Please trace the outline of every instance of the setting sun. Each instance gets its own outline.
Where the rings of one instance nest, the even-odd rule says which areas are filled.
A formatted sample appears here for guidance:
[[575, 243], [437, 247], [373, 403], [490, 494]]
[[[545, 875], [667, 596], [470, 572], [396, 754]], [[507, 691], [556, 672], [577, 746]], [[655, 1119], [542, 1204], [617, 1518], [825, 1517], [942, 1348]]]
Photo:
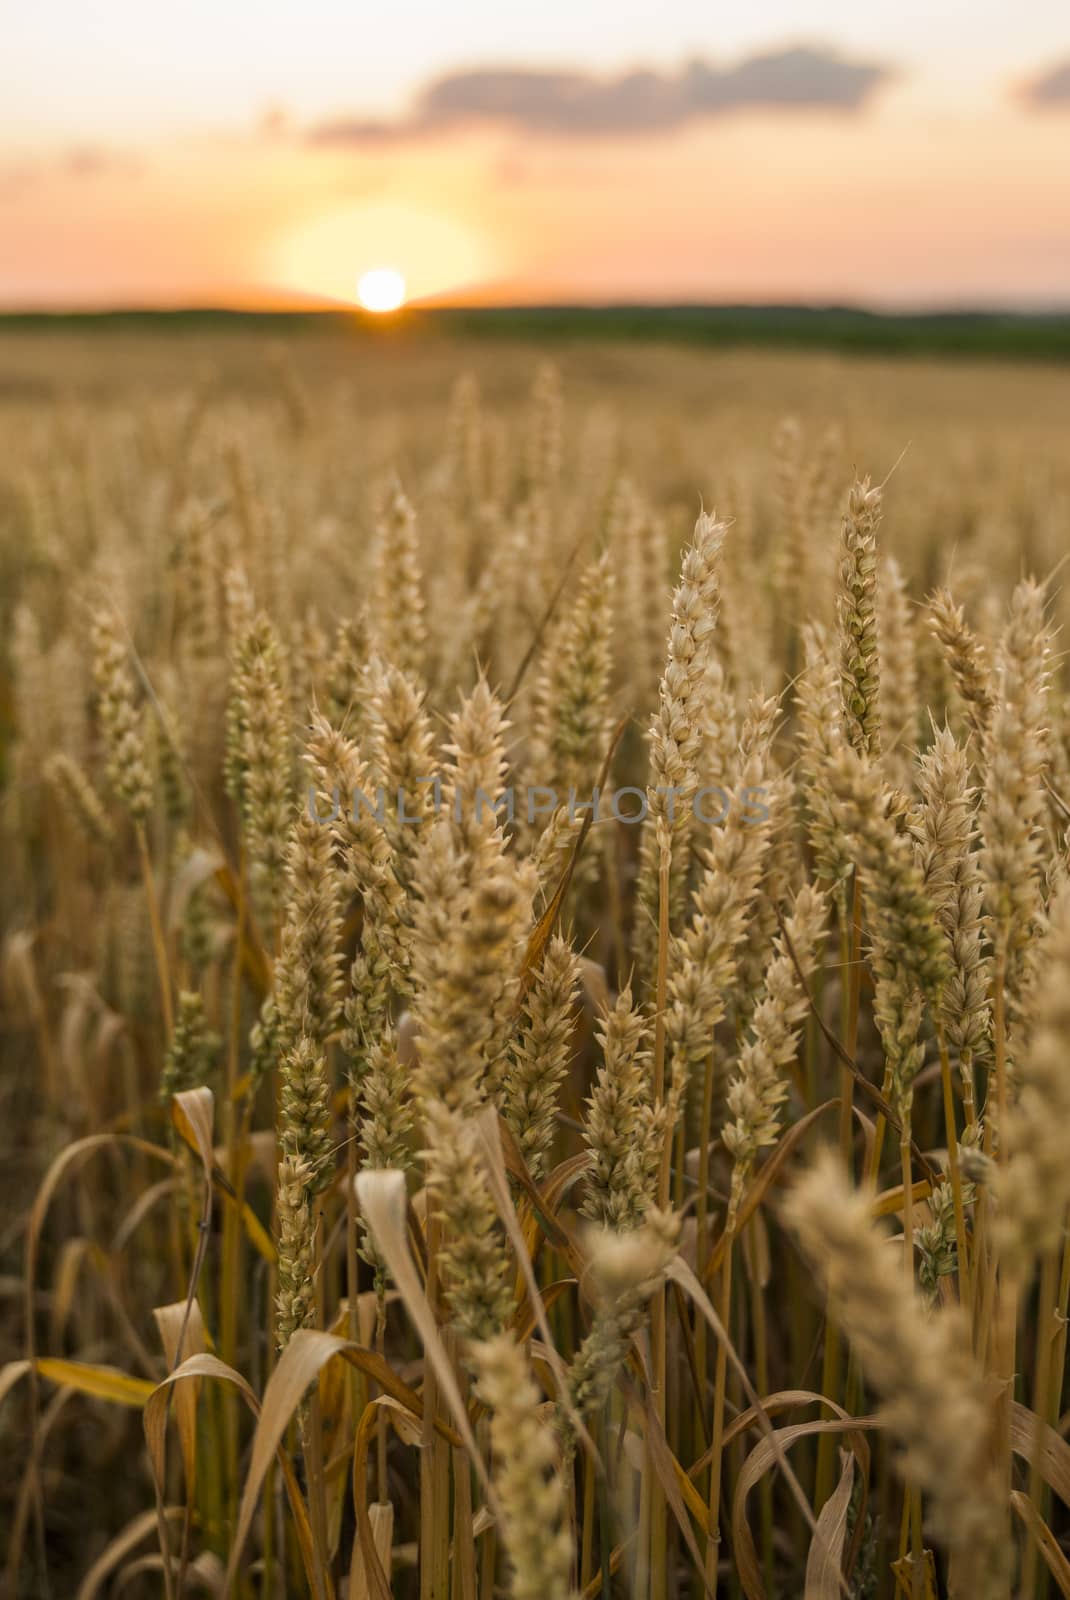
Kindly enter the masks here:
[[383, 313], [396, 310], [405, 302], [406, 288], [404, 277], [396, 269], [383, 267], [369, 270], [361, 276], [358, 286], [358, 300], [365, 310], [376, 313]]

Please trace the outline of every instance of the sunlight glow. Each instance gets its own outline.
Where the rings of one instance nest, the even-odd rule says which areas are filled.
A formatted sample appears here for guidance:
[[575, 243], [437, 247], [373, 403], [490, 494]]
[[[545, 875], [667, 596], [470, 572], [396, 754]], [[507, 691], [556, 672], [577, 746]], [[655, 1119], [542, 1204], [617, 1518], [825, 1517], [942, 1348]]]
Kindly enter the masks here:
[[[364, 309], [379, 312], [431, 297], [495, 276], [500, 267], [496, 250], [470, 223], [412, 202], [379, 199], [309, 218], [276, 237], [263, 259], [260, 276], [277, 290], [330, 301], [340, 307], [357, 301]], [[387, 278], [392, 282], [392, 296], [386, 296]]]
[[360, 278], [357, 291], [360, 304], [365, 310], [375, 313], [386, 313], [396, 310], [405, 302], [406, 288], [404, 277], [394, 268], [380, 267], [366, 271]]

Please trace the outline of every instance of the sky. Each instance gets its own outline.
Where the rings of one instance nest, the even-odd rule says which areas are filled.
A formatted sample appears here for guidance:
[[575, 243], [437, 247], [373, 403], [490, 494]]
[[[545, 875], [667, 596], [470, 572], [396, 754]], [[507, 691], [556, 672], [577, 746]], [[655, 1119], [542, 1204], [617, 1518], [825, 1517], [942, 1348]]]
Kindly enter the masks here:
[[750, 8], [717, 0], [540, 0], [539, 7], [504, 7], [499, 0], [195, 0], [153, 8], [132, 0], [33, 0], [0, 24], [0, 307], [352, 305], [363, 272], [385, 266], [401, 272], [411, 297], [435, 302], [790, 301], [867, 303], [876, 306], [1070, 306], [1070, 13], [1064, 0], [767, 0]]

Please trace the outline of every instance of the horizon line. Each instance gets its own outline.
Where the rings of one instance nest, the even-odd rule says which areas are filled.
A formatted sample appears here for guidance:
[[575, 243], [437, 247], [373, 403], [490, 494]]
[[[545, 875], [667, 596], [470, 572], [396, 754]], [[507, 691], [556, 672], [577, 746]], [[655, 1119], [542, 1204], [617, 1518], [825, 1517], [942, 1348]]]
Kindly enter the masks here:
[[259, 319], [349, 319], [366, 326], [396, 326], [411, 317], [469, 315], [493, 317], [513, 314], [583, 314], [642, 313], [653, 315], [679, 313], [719, 313], [840, 315], [892, 321], [942, 317], [1029, 320], [1050, 320], [1070, 317], [1070, 301], [1033, 303], [947, 299], [891, 304], [852, 298], [780, 299], [592, 298], [498, 301], [415, 299], [388, 313], [370, 312], [355, 302], [241, 304], [219, 300], [164, 302], [120, 301], [97, 304], [0, 304], [0, 322], [27, 320], [194, 317], [199, 316]]

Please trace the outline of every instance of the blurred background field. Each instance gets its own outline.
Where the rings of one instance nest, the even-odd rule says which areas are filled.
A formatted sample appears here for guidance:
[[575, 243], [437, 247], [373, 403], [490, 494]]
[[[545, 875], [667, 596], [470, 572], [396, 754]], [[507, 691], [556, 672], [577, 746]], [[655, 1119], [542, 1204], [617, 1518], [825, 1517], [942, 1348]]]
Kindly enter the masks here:
[[510, 404], [523, 400], [536, 361], [550, 356], [563, 371], [573, 406], [617, 406], [622, 416], [636, 405], [670, 419], [694, 437], [694, 422], [771, 428], [787, 413], [861, 429], [891, 429], [908, 455], [901, 469], [909, 479], [913, 459], [965, 439], [976, 427], [997, 429], [1004, 440], [1039, 458], [1050, 456], [1070, 417], [1070, 319], [1057, 317], [898, 318], [746, 309], [737, 315], [725, 310], [515, 308], [508, 310], [410, 311], [382, 322], [351, 314], [135, 313], [82, 316], [0, 316], [0, 404], [9, 417], [58, 401], [121, 404], [134, 396], [150, 406], [205, 386], [218, 395], [247, 396], [269, 406], [280, 360], [302, 380], [314, 410], [343, 400], [381, 427], [384, 409], [441, 406], [459, 370], [473, 372], [488, 400]]
[[[765, 541], [761, 584], [772, 585], [779, 538], [777, 430], [797, 423], [805, 449], [825, 442], [843, 473], [891, 474], [888, 545], [920, 584], [985, 565], [1005, 583], [1024, 570], [1048, 571], [1060, 558], [1070, 487], [1065, 448], [1070, 419], [1070, 365], [989, 353], [995, 331], [1055, 329], [1055, 352], [1068, 324], [1058, 319], [982, 318], [958, 357], [913, 347], [914, 319], [874, 318], [896, 353], [844, 350], [827, 328], [796, 349], [777, 312], [750, 313], [764, 323], [764, 343], [738, 346], [713, 331], [728, 313], [706, 313], [706, 339], [682, 335], [681, 325], [701, 315], [641, 310], [635, 336], [621, 339], [593, 311], [546, 312], [549, 328], [531, 336], [543, 312], [521, 311], [410, 312], [380, 321], [349, 315], [264, 315], [208, 312], [0, 318], [0, 423], [8, 446], [0, 470], [0, 524], [6, 580], [1, 605], [7, 634], [24, 585], [37, 580], [27, 507], [49, 480], [62, 499], [77, 472], [108, 501], [123, 498], [123, 520], [138, 518], [121, 481], [124, 439], [165, 460], [193, 418], [191, 447], [200, 483], [226, 495], [226, 441], [253, 422], [263, 490], [316, 467], [300, 502], [318, 523], [302, 526], [284, 499], [275, 510], [299, 549], [296, 564], [312, 572], [321, 540], [332, 538], [339, 505], [351, 508], [357, 545], [367, 535], [368, 486], [396, 467], [415, 493], [431, 495], [449, 438], [451, 397], [460, 373], [475, 379], [487, 417], [487, 448], [500, 444], [502, 473], [516, 462], [537, 364], [550, 358], [561, 373], [567, 409], [566, 453], [590, 518], [618, 472], [626, 471], [669, 517], [671, 542], [685, 538], [700, 497]], [[174, 541], [151, 498], [140, 513], [140, 539]], [[10, 737], [10, 679], [5, 666], [4, 720]], [[310, 603], [322, 598], [312, 575], [301, 594]], [[63, 575], [72, 599], [84, 572]]]

